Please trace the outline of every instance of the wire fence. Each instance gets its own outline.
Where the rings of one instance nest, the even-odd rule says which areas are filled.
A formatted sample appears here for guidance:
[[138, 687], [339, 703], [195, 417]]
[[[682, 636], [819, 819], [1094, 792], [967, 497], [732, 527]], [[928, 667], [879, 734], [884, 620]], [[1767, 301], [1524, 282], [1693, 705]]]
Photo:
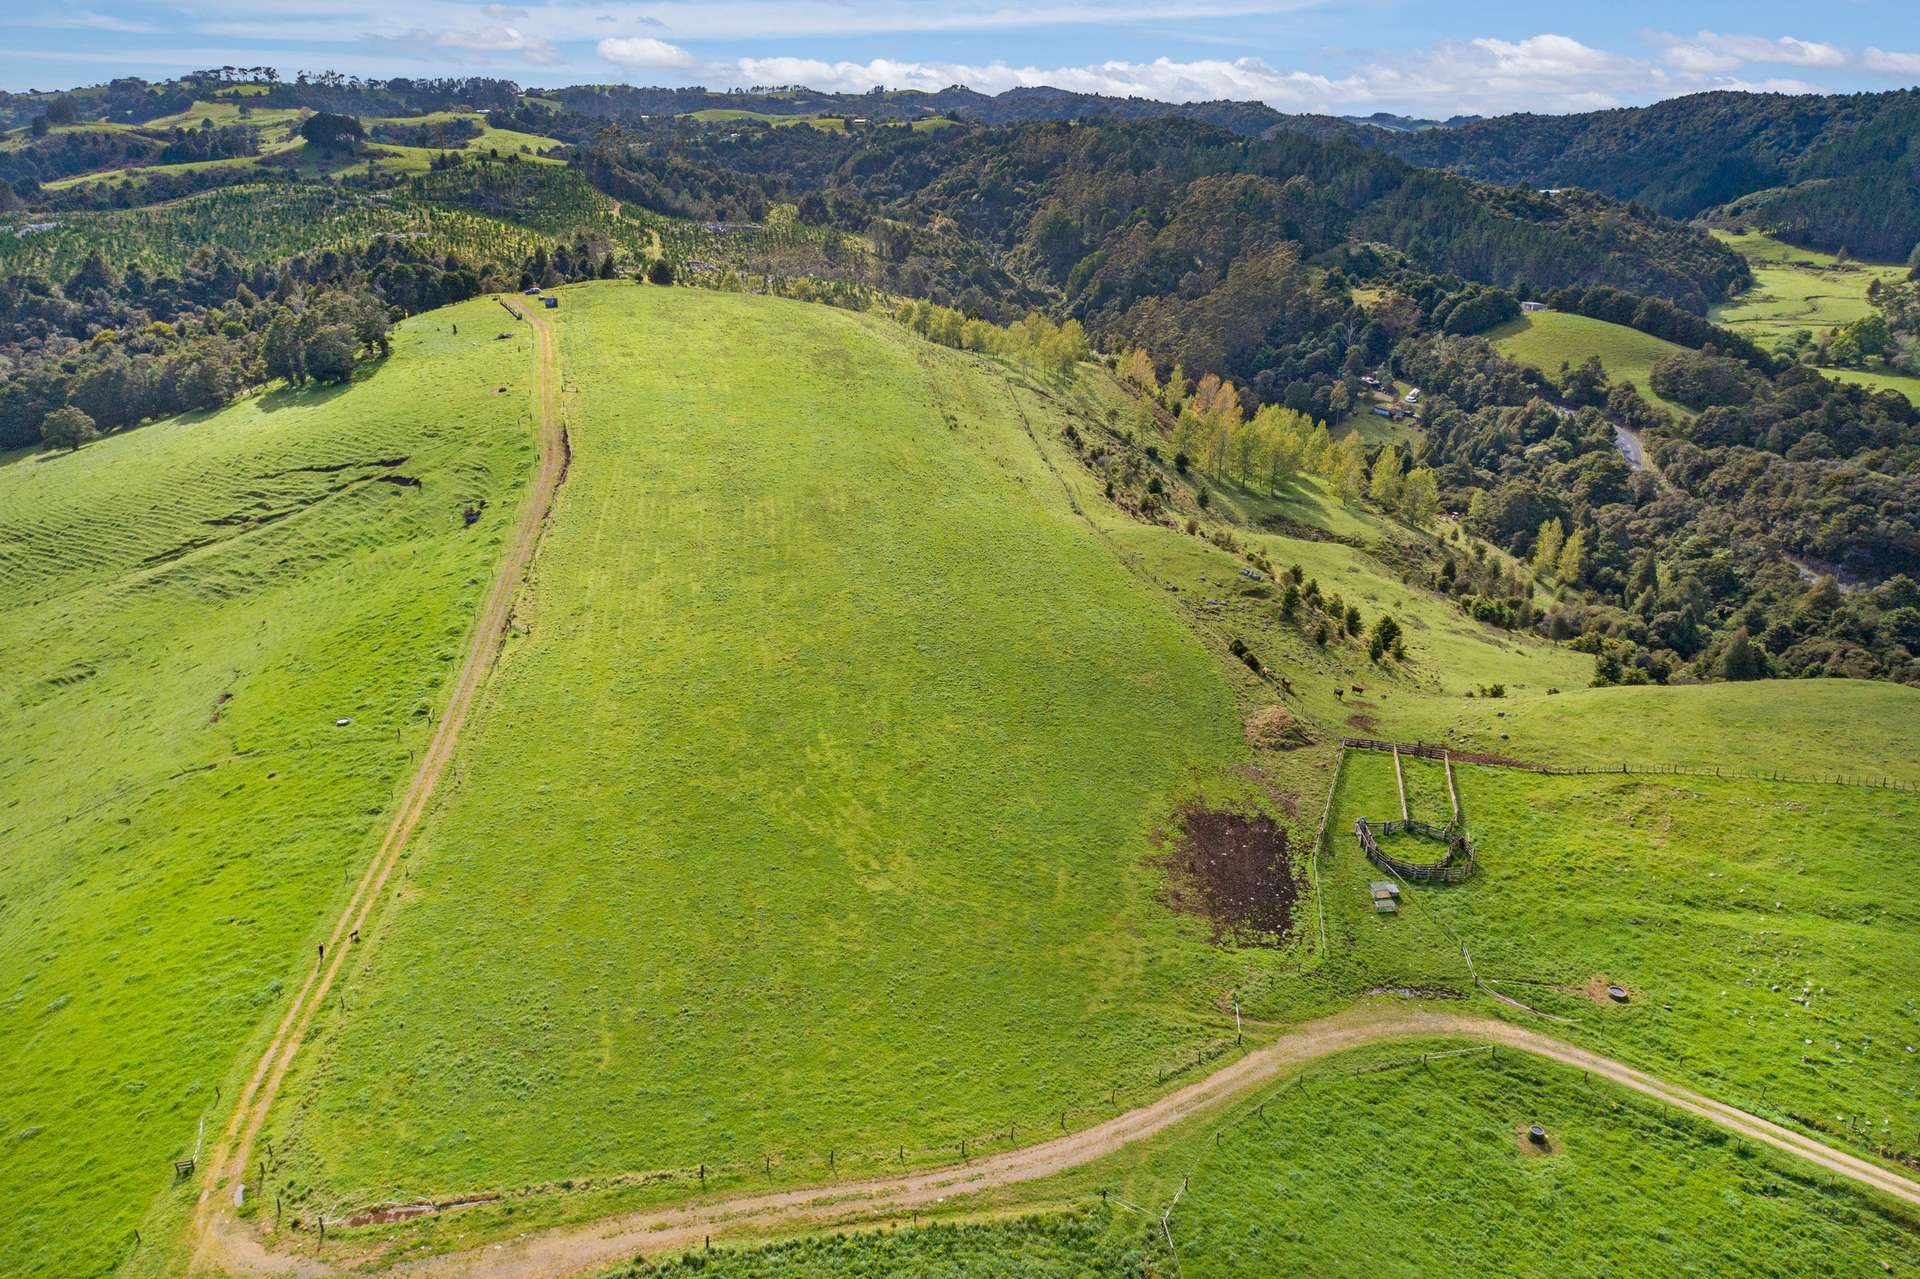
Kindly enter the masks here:
[[1171, 1225], [1174, 1214], [1204, 1161], [1229, 1139], [1238, 1138], [1254, 1128], [1263, 1134], [1272, 1127], [1266, 1113], [1268, 1107], [1283, 1102], [1297, 1092], [1311, 1092], [1316, 1084], [1324, 1085], [1352, 1078], [1387, 1074], [1419, 1067], [1426, 1068], [1439, 1061], [1465, 1057], [1484, 1056], [1490, 1061], [1498, 1059], [1498, 1045], [1486, 1044], [1469, 1047], [1426, 1052], [1359, 1066], [1318, 1065], [1305, 1067], [1278, 1090], [1257, 1100], [1242, 1103], [1237, 1113], [1226, 1118], [1215, 1131], [1212, 1147], [1203, 1149], [1186, 1171], [1166, 1208], [1158, 1215], [1161, 1235], [1175, 1263], [1176, 1273], [1185, 1273]]
[[700, 1161], [682, 1166], [568, 1179], [564, 1182], [502, 1190], [476, 1190], [450, 1198], [425, 1196], [396, 1198], [389, 1192], [304, 1188], [298, 1198], [287, 1198], [294, 1188], [266, 1146], [247, 1182], [247, 1195], [293, 1229], [322, 1229], [332, 1237], [358, 1227], [376, 1228], [454, 1210], [538, 1197], [643, 1184], [684, 1183], [688, 1195], [741, 1186], [816, 1185], [968, 1163], [980, 1158], [1004, 1154], [1072, 1131], [1075, 1121], [1097, 1123], [1160, 1099], [1174, 1082], [1193, 1075], [1243, 1046], [1238, 1032], [1204, 1040], [1191, 1051], [1161, 1059], [1150, 1082], [1145, 1074], [1039, 1118], [1032, 1109], [1002, 1124], [879, 1147], [850, 1147], [827, 1143], [812, 1147], [790, 1147]]
[[1458, 750], [1433, 743], [1396, 743], [1371, 739], [1348, 738], [1341, 741], [1342, 748], [1408, 755], [1443, 761], [1517, 769], [1546, 775], [1569, 776], [1602, 775], [1666, 775], [1818, 785], [1835, 785], [1898, 790], [1920, 794], [1920, 783], [1896, 777], [1826, 773], [1808, 776], [1773, 770], [1623, 761], [1609, 764], [1565, 765], [1529, 761], [1490, 753]]

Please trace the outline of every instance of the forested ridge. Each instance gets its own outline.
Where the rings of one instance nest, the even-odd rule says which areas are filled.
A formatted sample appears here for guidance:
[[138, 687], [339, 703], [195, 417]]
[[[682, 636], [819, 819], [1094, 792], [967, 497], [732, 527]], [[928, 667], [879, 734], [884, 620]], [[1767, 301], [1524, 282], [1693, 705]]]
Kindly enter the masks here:
[[[1908, 182], [1857, 150], [1897, 134], [1915, 95], [1810, 100], [1715, 94], [1595, 117], [1512, 117], [1396, 133], [1334, 121], [1276, 129], [1259, 104], [1124, 104], [1051, 90], [854, 95], [585, 87], [528, 94], [500, 81], [385, 81], [253, 75], [251, 103], [303, 107], [381, 142], [436, 150], [425, 179], [357, 172], [333, 179], [376, 200], [431, 200], [565, 236], [552, 251], [470, 254], [401, 235], [253, 262], [212, 244], [181, 271], [158, 274], [96, 252], [65, 279], [21, 273], [0, 279], [0, 443], [76, 447], [92, 434], [219, 403], [265, 381], [341, 380], [381, 353], [393, 319], [481, 292], [613, 275], [744, 288], [895, 312], [931, 340], [1063, 367], [1091, 349], [1141, 390], [1140, 441], [1154, 440], [1197, 496], [1210, 485], [1278, 483], [1293, 470], [1323, 474], [1342, 497], [1421, 528], [1445, 511], [1524, 567], [1450, 552], [1412, 557], [1406, 570], [1488, 625], [1541, 632], [1594, 651], [1607, 682], [1833, 673], [1920, 680], [1920, 415], [1900, 393], [1835, 383], [1807, 365], [1814, 347], [1770, 349], [1705, 317], [1753, 279], [1743, 258], [1676, 213], [1731, 219], [1758, 181], [1852, 164], [1835, 188], [1859, 216], [1899, 217], [1896, 205], [1861, 204], [1853, 181]], [[91, 199], [133, 204], [174, 194], [165, 163], [252, 153], [249, 126], [84, 130], [85, 113], [131, 119], [228, 82], [224, 75], [183, 88], [118, 82], [60, 110], [74, 128], [27, 130], [3, 153], [11, 195], [50, 210]], [[1527, 303], [1636, 330], [1677, 345], [1641, 387], [1614, 380], [1597, 358], [1543, 370], [1505, 359], [1487, 339]], [[1873, 288], [1873, 314], [1816, 340], [1823, 360], [1871, 356], [1897, 368], [1920, 348], [1920, 283]], [[553, 139], [567, 166], [503, 205], [495, 189], [514, 166], [470, 157], [482, 116], [407, 120], [454, 108], [483, 113], [486, 128]], [[1397, 382], [1424, 388], [1417, 429], [1387, 448], [1328, 434]], [[156, 165], [146, 185], [44, 192], [39, 183], [101, 163]], [[630, 227], [614, 238], [588, 182], [666, 236], [653, 258]], [[679, 114], [721, 106], [833, 117], [822, 127]], [[1593, 164], [1591, 182], [1534, 181], [1529, 165]], [[1170, 494], [1115, 493], [1140, 518], [1168, 519]], [[1615, 435], [1634, 431], [1652, 466], [1628, 466]], [[290, 171], [235, 170], [254, 181], [309, 181]], [[1560, 603], [1541, 609], [1534, 584], [1549, 583]], [[1396, 147], [1462, 172], [1407, 163]]]
[[1444, 168], [1496, 183], [1551, 187], [1576, 185], [1640, 204], [1667, 216], [1686, 218], [1717, 210], [1725, 220], [1747, 220], [1796, 243], [1886, 260], [1904, 260], [1920, 240], [1920, 89], [1878, 94], [1804, 95], [1716, 92], [1683, 96], [1649, 106], [1557, 116], [1518, 114], [1476, 121], [1452, 129], [1387, 130], [1324, 117], [1290, 118], [1275, 127], [1319, 136], [1346, 138], [1423, 166]]

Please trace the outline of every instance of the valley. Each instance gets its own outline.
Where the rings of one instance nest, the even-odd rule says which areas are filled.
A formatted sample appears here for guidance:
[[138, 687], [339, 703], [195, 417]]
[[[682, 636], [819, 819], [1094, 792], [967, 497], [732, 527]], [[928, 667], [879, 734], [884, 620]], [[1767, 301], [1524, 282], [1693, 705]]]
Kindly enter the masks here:
[[234, 69], [0, 99], [0, 756], [0, 1256], [7, 1275], [162, 1277], [1001, 1276], [1920, 1274], [1920, 895], [1920, 422], [1915, 271], [1828, 245], [1822, 168], [1905, 106], [1810, 98], [1792, 157], [1766, 94], [1693, 124], [1703, 150], [1771, 157], [1738, 183], [1680, 143], [1639, 187], [1585, 166], [1691, 100], [1523, 126], [1502, 117], [1392, 130], [1237, 103], [1162, 103], [1047, 90], [846, 93], [304, 77]]

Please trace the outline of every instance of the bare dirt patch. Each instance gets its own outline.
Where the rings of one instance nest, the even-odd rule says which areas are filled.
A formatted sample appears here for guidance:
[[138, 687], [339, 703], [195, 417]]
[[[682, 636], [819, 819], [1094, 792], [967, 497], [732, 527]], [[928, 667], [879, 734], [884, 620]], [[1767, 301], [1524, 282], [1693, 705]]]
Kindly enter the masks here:
[[1467, 997], [1465, 992], [1446, 988], [1418, 986], [1375, 986], [1362, 993], [1368, 996], [1389, 996], [1416, 999], [1463, 999]]
[[[1630, 1002], [1634, 996], [1634, 992], [1622, 983], [1615, 982], [1606, 975], [1602, 973], [1593, 975], [1583, 985], [1564, 987], [1569, 993], [1577, 993], [1595, 1003], [1607, 1006], [1617, 1006], [1624, 1002]], [[1610, 988], [1616, 985], [1627, 992], [1627, 1001], [1616, 1000], [1610, 992]]]
[[451, 1211], [496, 1201], [500, 1196], [491, 1194], [472, 1198], [446, 1201], [388, 1205], [366, 1210], [339, 1223], [347, 1227], [356, 1227], [375, 1224], [387, 1224], [436, 1213]]
[[1176, 847], [1162, 859], [1169, 878], [1164, 898], [1170, 909], [1209, 920], [1215, 942], [1255, 946], [1280, 946], [1287, 938], [1300, 885], [1291, 860], [1286, 830], [1264, 813], [1249, 814], [1193, 807], [1182, 811]]
[[1363, 714], [1353, 714], [1346, 718], [1345, 723], [1350, 727], [1362, 732], [1372, 732], [1377, 730], [1377, 722], [1371, 715]]
[[1284, 706], [1272, 705], [1257, 709], [1247, 717], [1244, 727], [1245, 738], [1248, 744], [1256, 749], [1291, 750], [1312, 744], [1315, 738], [1305, 723]]

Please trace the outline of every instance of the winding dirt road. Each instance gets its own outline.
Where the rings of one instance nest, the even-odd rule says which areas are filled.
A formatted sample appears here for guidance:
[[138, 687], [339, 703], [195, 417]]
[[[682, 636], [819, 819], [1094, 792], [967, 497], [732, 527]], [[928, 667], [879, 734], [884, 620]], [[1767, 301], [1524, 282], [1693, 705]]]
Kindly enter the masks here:
[[[1417, 1036], [1458, 1036], [1534, 1054], [1598, 1076], [1911, 1204], [1920, 1205], [1920, 1184], [1755, 1116], [1576, 1046], [1495, 1018], [1416, 1006], [1370, 1003], [1290, 1029], [1277, 1040], [1181, 1090], [1093, 1127], [1038, 1144], [951, 1166], [888, 1178], [842, 1182], [636, 1211], [585, 1225], [565, 1227], [396, 1266], [383, 1273], [408, 1279], [561, 1279], [618, 1265], [636, 1256], [697, 1247], [707, 1235], [737, 1232], [791, 1231], [894, 1220], [945, 1199], [1041, 1179], [1100, 1159], [1197, 1115], [1212, 1111], [1314, 1060], [1366, 1044]], [[308, 1259], [269, 1252], [249, 1235], [225, 1257], [238, 1270], [256, 1274], [313, 1275], [333, 1273]]]
[[[1898, 1199], [1920, 1206], [1920, 1184], [1755, 1116], [1576, 1046], [1489, 1016], [1370, 1001], [1337, 1015], [1297, 1026], [1237, 1061], [1153, 1103], [1078, 1132], [959, 1165], [883, 1178], [766, 1192], [644, 1210], [391, 1267], [386, 1273], [411, 1279], [559, 1279], [616, 1265], [637, 1255], [697, 1246], [706, 1235], [736, 1231], [801, 1230], [856, 1221], [890, 1220], [944, 1199], [1041, 1179], [1100, 1159], [1197, 1115], [1212, 1111], [1311, 1061], [1368, 1043], [1424, 1035], [1460, 1036], [1526, 1052], [1592, 1073]], [[207, 1164], [205, 1187], [193, 1218], [193, 1266], [197, 1272], [314, 1277], [336, 1272], [311, 1258], [273, 1251], [233, 1214], [233, 1184], [243, 1181], [255, 1140], [304, 1035], [346, 959], [344, 939], [366, 924], [453, 751], [475, 696], [493, 667], [511, 610], [566, 466], [567, 446], [559, 415], [553, 334], [541, 316], [525, 314], [535, 339], [534, 404], [541, 447], [540, 466], [492, 584], [443, 718], [370, 865], [336, 923], [325, 949], [267, 1046]]]
[[455, 678], [444, 712], [377, 850], [240, 1095], [236, 1108], [205, 1162], [203, 1187], [192, 1220], [194, 1270], [217, 1269], [257, 1259], [258, 1246], [233, 1217], [235, 1187], [244, 1183], [255, 1140], [307, 1030], [345, 962], [352, 936], [367, 923], [452, 754], [466, 718], [498, 655], [516, 594], [524, 579], [569, 458], [559, 407], [554, 336], [535, 308], [508, 307], [531, 327], [534, 348], [533, 409], [540, 453], [537, 472], [522, 505], [471, 636], [465, 659]]

